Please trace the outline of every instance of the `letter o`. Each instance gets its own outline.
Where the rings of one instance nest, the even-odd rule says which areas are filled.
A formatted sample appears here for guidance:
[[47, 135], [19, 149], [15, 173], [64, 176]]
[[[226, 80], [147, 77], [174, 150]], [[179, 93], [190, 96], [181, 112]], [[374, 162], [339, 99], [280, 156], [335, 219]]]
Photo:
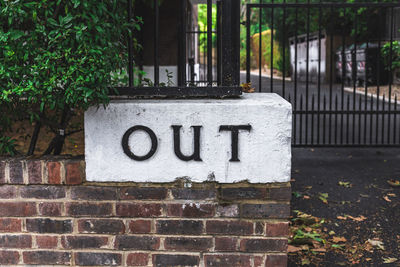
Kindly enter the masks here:
[[[149, 128], [145, 126], [139, 125], [131, 127], [127, 130], [123, 136], [122, 141], [122, 147], [125, 154], [132, 159], [138, 161], [143, 161], [148, 159], [152, 157], [156, 151], [157, 150], [158, 144], [157, 138], [154, 132]], [[139, 130], [146, 132], [149, 136], [151, 140], [151, 148], [149, 152], [145, 155], [143, 156], [138, 156], [136, 155], [130, 150], [129, 145], [129, 139], [132, 133]]]

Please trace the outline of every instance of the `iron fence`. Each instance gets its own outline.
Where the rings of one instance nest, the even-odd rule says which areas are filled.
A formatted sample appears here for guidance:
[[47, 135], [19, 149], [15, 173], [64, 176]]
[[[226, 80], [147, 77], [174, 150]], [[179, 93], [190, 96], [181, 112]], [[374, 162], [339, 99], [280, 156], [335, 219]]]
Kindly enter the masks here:
[[269, 3], [247, 4], [246, 9], [246, 71], [242, 79], [253, 84], [259, 92], [274, 92], [279, 94], [290, 102], [293, 108], [293, 129], [292, 142], [293, 146], [400, 146], [398, 97], [400, 86], [393, 84], [395, 71], [393, 61], [398, 51], [394, 51], [395, 39], [399, 36], [397, 27], [400, 16], [396, 16], [400, 3], [299, 3]]
[[[119, 95], [160, 96], [177, 96], [181, 97], [204, 96], [220, 97], [225, 96], [237, 96], [241, 94], [239, 83], [238, 47], [239, 39], [239, 22], [240, 0], [204, 0], [207, 7], [207, 28], [199, 30], [195, 25], [197, 18], [193, 14], [193, 2], [188, 0], [178, 1], [164, 1], [154, 0], [151, 5], [137, 0], [134, 7], [132, 0], [128, 0], [128, 23], [136, 16], [144, 16], [143, 27], [140, 31], [131, 30], [130, 37], [128, 37], [128, 64], [127, 68], [128, 78], [128, 85], [116, 88]], [[194, 69], [195, 61], [194, 50], [203, 52], [203, 60], [198, 73]], [[142, 50], [135, 53], [132, 35], [137, 34]], [[168, 79], [176, 77], [176, 81], [161, 82], [162, 70], [166, 70]], [[217, 9], [217, 20], [213, 22], [212, 15], [213, 1]], [[201, 43], [194, 41], [202, 35], [205, 42]], [[177, 71], [170, 73], [164, 65], [173, 65], [168, 67]], [[167, 44], [165, 35], [175, 39]], [[217, 37], [217, 45], [212, 42], [213, 35]], [[174, 12], [177, 11], [178, 16], [171, 12], [171, 7]], [[138, 12], [136, 5], [142, 5]], [[175, 52], [175, 56], [168, 55]]]

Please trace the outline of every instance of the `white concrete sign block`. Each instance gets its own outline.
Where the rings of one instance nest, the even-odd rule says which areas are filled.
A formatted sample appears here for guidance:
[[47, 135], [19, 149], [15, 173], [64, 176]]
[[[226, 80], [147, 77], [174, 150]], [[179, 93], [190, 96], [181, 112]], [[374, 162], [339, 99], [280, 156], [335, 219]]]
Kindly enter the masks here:
[[245, 94], [242, 98], [218, 100], [210, 99], [160, 100], [116, 100], [111, 102], [106, 109], [93, 107], [85, 113], [85, 139], [86, 177], [88, 181], [108, 182], [112, 181], [155, 182], [170, 182], [178, 178], [185, 177], [197, 182], [210, 180], [225, 183], [237, 182], [247, 180], [252, 183], [286, 182], [290, 180], [291, 158], [291, 105], [277, 94]]

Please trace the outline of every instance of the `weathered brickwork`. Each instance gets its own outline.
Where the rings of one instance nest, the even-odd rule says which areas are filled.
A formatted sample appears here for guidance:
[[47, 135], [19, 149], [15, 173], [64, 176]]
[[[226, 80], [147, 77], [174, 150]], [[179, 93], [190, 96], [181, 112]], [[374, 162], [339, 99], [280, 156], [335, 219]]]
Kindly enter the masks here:
[[68, 159], [32, 160], [11, 160], [0, 160], [0, 265], [118, 266], [218, 266], [279, 267], [287, 265], [287, 238], [289, 234], [288, 220], [290, 209], [289, 205], [291, 193], [289, 183], [257, 184], [240, 183], [234, 184], [202, 183], [192, 183], [182, 180], [167, 184], [141, 183], [114, 183], [98, 184], [84, 182], [84, 161]]

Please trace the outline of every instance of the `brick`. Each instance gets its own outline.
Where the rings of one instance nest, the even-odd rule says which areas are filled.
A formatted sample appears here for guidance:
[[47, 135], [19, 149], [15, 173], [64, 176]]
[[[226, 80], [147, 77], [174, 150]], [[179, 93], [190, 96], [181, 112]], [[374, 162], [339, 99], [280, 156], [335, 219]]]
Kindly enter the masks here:
[[249, 222], [241, 221], [218, 221], [214, 220], [216, 221], [207, 221], [206, 224], [206, 232], [209, 234], [216, 234], [237, 235], [248, 235], [253, 234], [253, 223]]
[[215, 199], [216, 197], [216, 193], [215, 189], [201, 189], [181, 188], [175, 188], [171, 189], [172, 194], [175, 199], [194, 200], [198, 200]]
[[125, 226], [122, 220], [104, 219], [84, 219], [78, 221], [78, 231], [82, 233], [87, 233], [108, 234], [121, 234], [125, 232]]
[[267, 198], [268, 194], [267, 190], [266, 188], [248, 187], [241, 187], [239, 188], [222, 188], [221, 193], [221, 198], [227, 200], [232, 200], [251, 199], [263, 199]]
[[275, 237], [285, 237], [289, 235], [289, 226], [288, 222], [282, 222], [280, 223], [268, 223], [266, 226], [266, 236]]
[[165, 249], [169, 250], [186, 251], [197, 251], [201, 252], [208, 251], [212, 248], [213, 244], [212, 243], [212, 238], [206, 238], [184, 237], [167, 237], [166, 239], [165, 237], [164, 245]]
[[221, 205], [217, 206], [216, 212], [216, 216], [219, 217], [229, 217], [231, 218], [235, 217], [239, 217], [239, 208], [237, 204], [234, 204], [230, 205]]
[[291, 188], [289, 187], [279, 187], [277, 188], [270, 188], [270, 199], [275, 200], [280, 200], [285, 201], [283, 200], [290, 201], [291, 199]]
[[152, 204], [132, 203], [117, 203], [116, 210], [116, 212], [117, 216], [126, 217], [156, 217], [161, 215], [161, 205], [159, 204]]
[[67, 162], [69, 163], [65, 163], [66, 177], [65, 175], [66, 180], [66, 184], [71, 185], [75, 185], [82, 184], [83, 180], [83, 171], [80, 162]]
[[204, 258], [205, 265], [206, 267], [211, 266], [215, 266], [219, 267], [220, 266], [241, 267], [250, 267], [251, 265], [251, 260], [250, 256], [244, 255], [206, 255]]
[[0, 232], [19, 232], [21, 231], [22, 223], [21, 219], [7, 218], [0, 218]]
[[66, 193], [65, 192], [65, 187], [49, 186], [29, 185], [31, 186], [25, 186], [21, 188], [21, 197], [25, 198], [46, 199], [56, 199], [65, 198]]
[[42, 233], [59, 233], [59, 234], [72, 232], [72, 221], [70, 220], [63, 220], [41, 219], [26, 219], [26, 225], [27, 231], [31, 232]]
[[280, 255], [277, 254], [273, 255], [267, 255], [267, 257], [265, 267], [286, 267], [287, 265], [287, 255]]
[[131, 233], [137, 234], [141, 234], [150, 233], [151, 231], [151, 221], [149, 220], [134, 220], [129, 223], [129, 228]]
[[167, 216], [181, 217], [196, 218], [202, 218], [213, 217], [215, 213], [215, 205], [211, 204], [202, 204], [192, 203], [188, 203], [186, 204], [168, 204], [167, 207]]
[[31, 236], [27, 235], [1, 235], [0, 238], [0, 247], [3, 248], [31, 248], [32, 244], [32, 240]]
[[238, 238], [222, 237], [216, 237], [215, 240], [215, 250], [218, 251], [228, 251], [226, 252], [233, 251], [237, 251], [237, 244]]
[[156, 222], [156, 232], [159, 234], [187, 235], [197, 235], [203, 233], [203, 222], [201, 221], [183, 220], [161, 220]]
[[101, 248], [106, 247], [108, 243], [108, 239], [107, 237], [87, 236], [63, 236], [61, 240], [61, 243], [64, 249], [76, 249], [95, 248]]
[[75, 264], [77, 265], [90, 266], [116, 266], [121, 265], [122, 261], [122, 256], [121, 254], [113, 253], [99, 253], [83, 252], [79, 252], [74, 254], [75, 260]]
[[58, 244], [58, 237], [56, 236], [36, 236], [36, 243], [39, 249], [40, 248], [44, 248], [49, 249], [56, 248]]
[[144, 266], [148, 265], [149, 254], [145, 253], [132, 253], [127, 255], [127, 265], [130, 266]]
[[0, 203], [0, 213], [2, 217], [6, 217], [8, 216], [12, 217], [14, 216], [23, 217], [27, 217], [32, 216], [37, 214], [37, 212], [35, 203], [26, 202], [6, 203], [2, 202], [4, 203]]
[[48, 183], [51, 184], [61, 184], [61, 166], [60, 162], [47, 162], [46, 167], [47, 167], [48, 175]]
[[256, 222], [255, 225], [255, 234], [259, 235], [263, 235], [264, 234], [265, 224], [264, 222]]
[[161, 267], [168, 266], [198, 266], [200, 261], [200, 260], [199, 256], [189, 255], [174, 255], [160, 254], [157, 254], [153, 255], [153, 266]]
[[158, 237], [148, 236], [129, 236], [123, 235], [125, 236], [117, 236], [115, 242], [115, 248], [119, 250], [154, 250], [158, 249], [160, 244], [160, 240]]
[[23, 254], [23, 260], [25, 264], [47, 265], [70, 265], [71, 258], [71, 254], [68, 252], [45, 251], [24, 251]]
[[42, 172], [41, 161], [37, 160], [29, 160], [31, 161], [27, 161], [28, 177], [29, 184], [41, 184], [42, 182]]
[[159, 200], [165, 199], [167, 195], [167, 189], [162, 187], [122, 187], [120, 190], [120, 198], [124, 200], [131, 200], [135, 199], [140, 200], [148, 199]]
[[13, 184], [23, 184], [23, 169], [21, 161], [10, 161], [9, 164], [9, 173], [10, 183]]
[[255, 256], [254, 259], [254, 267], [265, 267], [264, 260], [265, 259], [261, 256]]
[[17, 192], [17, 188], [16, 186], [8, 185], [1, 185], [0, 188], [0, 198], [5, 199], [7, 199], [16, 198]]
[[241, 213], [243, 217], [248, 218], [278, 218], [287, 219], [290, 215], [290, 208], [289, 204], [280, 204], [273, 203], [269, 204], [243, 204], [241, 208]]
[[19, 253], [16, 251], [0, 251], [0, 264], [3, 265], [9, 265], [13, 264], [15, 265], [19, 263]]
[[63, 203], [46, 202], [42, 202], [40, 203], [39, 204], [39, 213], [40, 215], [51, 216], [61, 216]]
[[94, 204], [88, 203], [67, 203], [66, 207], [66, 211], [68, 215], [75, 216], [111, 216], [112, 214], [112, 205], [109, 203], [92, 203]]
[[117, 200], [117, 189], [114, 187], [108, 187], [86, 186], [77, 186], [75, 187], [71, 187], [71, 198], [75, 200]]
[[268, 252], [286, 252], [288, 243], [287, 239], [242, 239], [240, 245], [240, 250], [244, 252], [261, 252], [259, 253]]
[[4, 184], [6, 182], [5, 175], [6, 162], [2, 161], [0, 161], [0, 184]]

